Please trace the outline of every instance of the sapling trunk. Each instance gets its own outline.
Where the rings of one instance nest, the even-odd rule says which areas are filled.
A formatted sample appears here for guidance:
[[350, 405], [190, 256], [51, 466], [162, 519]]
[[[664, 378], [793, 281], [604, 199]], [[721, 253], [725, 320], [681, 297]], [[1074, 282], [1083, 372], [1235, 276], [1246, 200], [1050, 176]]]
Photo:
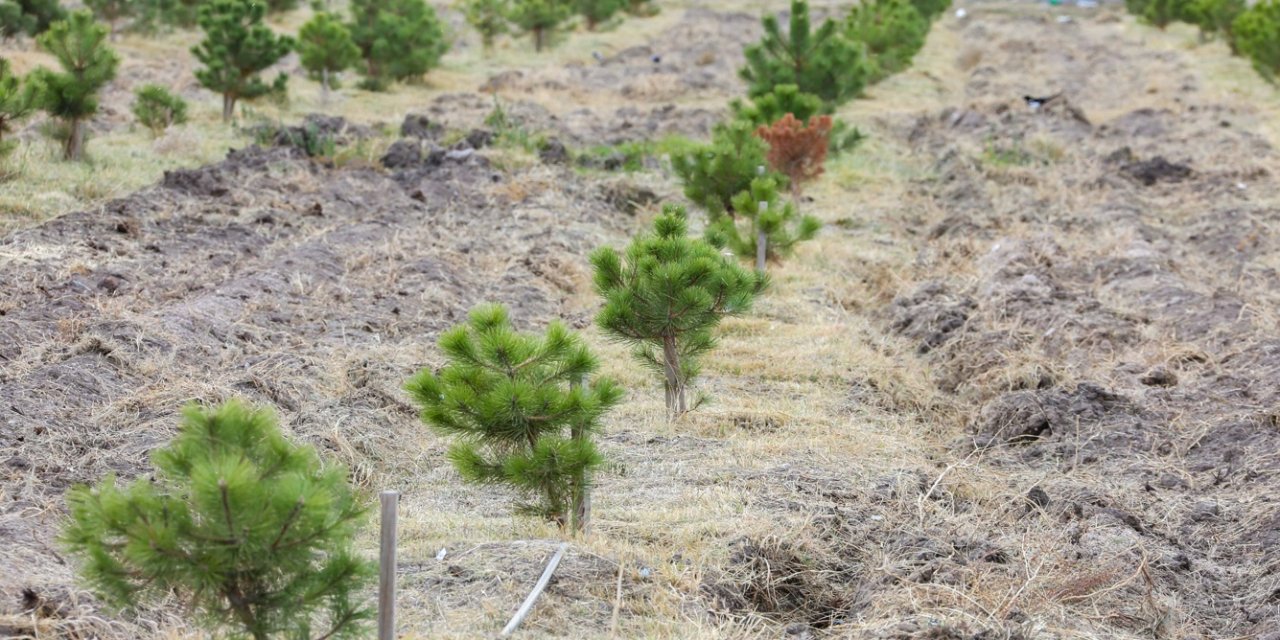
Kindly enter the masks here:
[[227, 123], [231, 121], [234, 114], [235, 98], [232, 94], [228, 93], [223, 95], [223, 101], [222, 118], [224, 123]]
[[65, 145], [64, 152], [64, 156], [66, 160], [77, 161], [81, 159], [83, 155], [84, 137], [84, 125], [82, 120], [78, 118], [70, 119], [68, 135]]
[[329, 78], [329, 70], [326, 68], [321, 71], [322, 97], [322, 103], [327, 104], [329, 100], [330, 85]]
[[[573, 493], [571, 503], [571, 529], [575, 532], [585, 533], [588, 525], [590, 514], [590, 488], [588, 484], [586, 468], [578, 470], [573, 480]], [[571, 439], [580, 444], [586, 438], [586, 425], [581, 422], [577, 422], [571, 426]], [[579, 378], [573, 381], [571, 388], [576, 390], [583, 388], [583, 380]]]
[[543, 51], [545, 34], [545, 29], [541, 27], [533, 28], [533, 32], [535, 44], [535, 51], [539, 52]]
[[663, 336], [663, 345], [664, 366], [666, 378], [666, 388], [667, 408], [669, 416], [673, 417], [681, 415], [687, 411], [684, 386], [680, 370], [679, 355], [675, 336]]

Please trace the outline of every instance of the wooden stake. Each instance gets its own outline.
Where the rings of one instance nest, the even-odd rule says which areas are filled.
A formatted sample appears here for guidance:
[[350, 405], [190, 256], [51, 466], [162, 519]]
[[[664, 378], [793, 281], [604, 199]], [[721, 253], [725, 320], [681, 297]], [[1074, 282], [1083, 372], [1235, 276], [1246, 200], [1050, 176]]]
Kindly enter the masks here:
[[768, 212], [768, 201], [760, 201], [758, 207], [757, 221], [756, 226], [758, 230], [757, 235], [757, 245], [756, 266], [757, 270], [763, 273], [766, 269], [767, 243], [767, 237], [759, 221], [759, 217]]
[[568, 543], [561, 543], [558, 549], [547, 565], [539, 580], [516, 613], [500, 633], [500, 637], [508, 637], [520, 625], [530, 612], [537, 599], [548, 584], [551, 577], [564, 555], [568, 547]]
[[380, 553], [380, 572], [378, 610], [378, 640], [395, 640], [395, 627], [397, 519], [398, 492], [389, 490], [380, 492], [381, 512]]

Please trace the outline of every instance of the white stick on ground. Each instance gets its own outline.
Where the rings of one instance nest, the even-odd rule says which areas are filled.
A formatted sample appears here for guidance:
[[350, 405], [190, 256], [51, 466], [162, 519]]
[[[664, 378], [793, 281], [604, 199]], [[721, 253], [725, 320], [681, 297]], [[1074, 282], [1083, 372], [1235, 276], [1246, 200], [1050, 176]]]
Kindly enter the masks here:
[[397, 509], [399, 493], [395, 491], [384, 491], [380, 493], [381, 509], [380, 556], [380, 572], [378, 610], [378, 640], [395, 640], [396, 549]]
[[558, 549], [547, 565], [539, 580], [516, 613], [500, 633], [500, 637], [506, 637], [515, 631], [532, 609], [537, 599], [548, 584], [551, 577], [564, 555], [568, 547], [568, 543], [561, 543]]

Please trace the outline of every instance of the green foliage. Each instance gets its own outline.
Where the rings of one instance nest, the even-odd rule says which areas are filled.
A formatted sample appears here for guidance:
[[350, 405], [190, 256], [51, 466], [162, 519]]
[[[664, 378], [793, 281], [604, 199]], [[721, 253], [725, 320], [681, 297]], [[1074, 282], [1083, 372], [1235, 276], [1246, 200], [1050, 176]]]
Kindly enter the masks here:
[[761, 168], [767, 165], [766, 157], [768, 145], [753, 134], [754, 128], [749, 122], [739, 120], [719, 125], [714, 130], [712, 143], [685, 154], [672, 157], [673, 168], [681, 180], [686, 197], [706, 210], [711, 220], [716, 220], [723, 215], [734, 215], [733, 197], [750, 187], [751, 181], [760, 175]]
[[273, 92], [284, 92], [287, 77], [282, 72], [271, 86], [262, 80], [260, 73], [273, 65], [290, 52], [294, 45], [292, 38], [277, 35], [263, 23], [266, 6], [253, 0], [214, 0], [200, 7], [198, 22], [205, 33], [205, 39], [191, 51], [205, 67], [196, 71], [196, 77], [203, 86], [223, 96], [223, 121], [231, 121], [235, 105], [239, 100], [251, 100]]
[[353, 0], [351, 4], [352, 22], [349, 26], [352, 37], [366, 63], [364, 71], [366, 76], [365, 88], [383, 90], [391, 81], [404, 81], [420, 77], [439, 64], [440, 59], [448, 48], [442, 24], [433, 9], [423, 0]]
[[28, 78], [34, 84], [35, 106], [62, 121], [66, 128], [64, 155], [68, 160], [78, 160], [82, 157], [84, 138], [84, 123], [98, 111], [98, 91], [114, 78], [119, 62], [119, 56], [106, 45], [107, 29], [94, 21], [92, 14], [85, 9], [71, 14], [66, 21], [58, 21], [36, 39], [39, 46], [57, 59], [62, 69], [61, 73], [42, 68], [36, 70]]
[[120, 19], [137, 15], [142, 8], [143, 0], [85, 0], [85, 6], [92, 10], [95, 16], [109, 25], [111, 32], [115, 32], [117, 23]]
[[1243, 11], [1234, 21], [1232, 29], [1239, 52], [1250, 60], [1257, 71], [1270, 82], [1276, 82], [1280, 67], [1280, 0], [1264, 0]]
[[361, 52], [354, 42], [348, 29], [331, 14], [320, 12], [300, 28], [298, 39], [298, 46], [302, 67], [307, 70], [310, 76], [321, 81], [326, 92], [335, 84], [330, 75], [354, 67], [361, 59]]
[[185, 28], [192, 28], [197, 25], [200, 7], [206, 4], [209, 0], [146, 0], [143, 10], [140, 12], [139, 21], [144, 30], [153, 27], [156, 23]]
[[169, 92], [165, 87], [154, 84], [149, 84], [142, 87], [136, 92], [132, 110], [139, 123], [151, 130], [153, 134], [158, 136], [171, 125], [182, 123], [186, 121], [187, 104], [183, 99]]
[[912, 5], [916, 8], [920, 15], [929, 20], [937, 19], [951, 4], [951, 0], [910, 0]]
[[299, 0], [265, 0], [267, 7], [268, 13], [280, 13], [294, 10], [298, 8], [299, 4]]
[[811, 116], [829, 113], [822, 99], [816, 95], [802, 92], [797, 85], [791, 84], [776, 85], [770, 92], [756, 96], [750, 104], [738, 99], [731, 100], [730, 106], [735, 118], [749, 123], [752, 128], [773, 123], [790, 113], [800, 120], [807, 121]]
[[507, 16], [510, 10], [510, 0], [465, 0], [462, 8], [468, 23], [480, 33], [483, 47], [486, 51], [491, 49], [496, 38], [507, 33], [510, 28]]
[[7, 141], [3, 138], [14, 131], [14, 125], [19, 121], [27, 117], [33, 110], [34, 97], [32, 93], [32, 85], [28, 83], [23, 83], [21, 79], [11, 71], [10, 64], [6, 59], [0, 57], [0, 158], [6, 157], [13, 147], [13, 141]]
[[586, 489], [590, 472], [603, 462], [592, 440], [602, 415], [621, 399], [621, 389], [609, 379], [587, 380], [598, 369], [598, 362], [578, 337], [559, 322], [552, 323], [544, 336], [519, 333], [512, 328], [505, 308], [500, 305], [482, 305], [472, 310], [467, 324], [455, 327], [440, 337], [439, 346], [450, 362], [436, 374], [423, 369], [405, 387], [422, 407], [422, 419], [439, 434], [456, 439], [447, 456], [468, 482], [507, 485], [535, 500], [521, 505], [521, 511], [542, 516], [563, 525], [575, 502], [575, 494]]
[[1175, 21], [1186, 20], [1188, 16], [1191, 0], [1146, 0], [1142, 10], [1138, 17], [1145, 22], [1162, 30]]
[[868, 83], [875, 83], [910, 66], [912, 58], [923, 46], [930, 27], [930, 20], [922, 15], [908, 0], [876, 0], [857, 5], [851, 10], [845, 21], [845, 34], [851, 40], [865, 45], [867, 55]]
[[1197, 25], [1203, 37], [1207, 38], [1220, 34], [1234, 53], [1237, 53], [1232, 25], [1235, 19], [1246, 10], [1247, 4], [1245, 0], [1190, 0], [1186, 13], [1186, 19], [1193, 24]]
[[597, 26], [609, 20], [623, 10], [626, 4], [625, 0], [573, 0], [573, 10], [585, 19], [588, 29], [594, 31]]
[[66, 19], [67, 13], [60, 5], [58, 0], [0, 0], [0, 37], [6, 38], [15, 36], [19, 34], [38, 35], [48, 30], [53, 23]]
[[686, 388], [700, 371], [699, 358], [716, 344], [711, 330], [725, 317], [744, 313], [767, 284], [767, 276], [743, 268], [713, 245], [688, 235], [685, 209], [668, 204], [654, 223], [654, 233], [636, 237], [622, 256], [615, 249], [603, 247], [592, 254], [595, 289], [605, 300], [596, 320], [600, 327], [614, 338], [633, 345], [635, 356], [645, 365], [663, 376], [668, 414], [681, 415], [691, 408], [686, 399]]
[[323, 464], [313, 448], [293, 445], [282, 436], [270, 411], [257, 411], [233, 402], [210, 410], [188, 406], [179, 433], [168, 446], [153, 453], [154, 475], [123, 486], [110, 476], [95, 488], [80, 486], [68, 492], [70, 520], [62, 536], [66, 547], [82, 561], [81, 572], [91, 588], [114, 606], [129, 608], [176, 593], [188, 599], [207, 629], [237, 637], [358, 638], [371, 612], [359, 602], [360, 592], [373, 572], [372, 564], [353, 555], [350, 545], [364, 515], [341, 468]]
[[761, 42], [747, 47], [745, 53], [747, 65], [738, 72], [749, 85], [749, 94], [752, 98], [768, 94], [780, 85], [796, 85], [800, 91], [818, 96], [830, 109], [860, 94], [866, 82], [867, 73], [861, 45], [846, 38], [836, 22], [827, 19], [815, 32], [811, 30], [807, 0], [792, 0], [789, 30], [785, 36], [781, 33], [777, 17], [770, 15], [762, 19], [765, 35]]
[[618, 169], [628, 172], [643, 170], [648, 159], [666, 156], [674, 157], [695, 151], [703, 145], [675, 133], [655, 140], [644, 139], [624, 142], [614, 145], [600, 145], [586, 149], [579, 158], [580, 164], [589, 165], [602, 165], [616, 160], [619, 164], [615, 167], [604, 166], [607, 169]]
[[532, 35], [536, 51], [541, 52], [547, 45], [557, 29], [573, 12], [568, 0], [515, 0], [509, 15], [510, 20], [525, 32]]
[[[741, 213], [736, 219], [725, 217], [707, 227], [706, 234], [707, 241], [718, 247], [727, 247], [741, 258], [754, 260], [757, 256], [758, 240], [761, 233], [765, 235], [766, 259], [777, 261], [791, 254], [796, 244], [814, 238], [822, 224], [813, 216], [800, 216], [791, 202], [781, 203], [777, 181], [769, 177], [753, 179], [750, 189], [739, 194], [734, 199], [734, 209]], [[760, 211], [760, 203], [767, 203], [766, 210]]]

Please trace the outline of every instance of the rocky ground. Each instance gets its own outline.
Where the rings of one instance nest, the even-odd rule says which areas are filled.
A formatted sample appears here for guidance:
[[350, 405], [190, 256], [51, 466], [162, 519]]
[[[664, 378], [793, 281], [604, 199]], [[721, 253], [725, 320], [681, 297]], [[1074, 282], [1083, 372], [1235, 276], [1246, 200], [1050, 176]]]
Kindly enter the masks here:
[[[477, 84], [500, 94], [523, 125], [563, 144], [526, 156], [491, 147], [484, 131], [491, 95], [450, 92], [421, 107], [376, 164], [309, 159], [298, 147], [246, 148], [207, 168], [168, 172], [160, 184], [96, 210], [64, 216], [0, 238], [0, 532], [0, 632], [43, 637], [141, 637], [186, 633], [176, 603], [125, 616], [101, 610], [74, 582], [72, 565], [53, 542], [69, 484], [144, 473], [146, 452], [171, 435], [180, 404], [239, 396], [276, 406], [289, 432], [350, 466], [361, 488], [403, 490], [402, 617], [411, 638], [491, 636], [513, 611], [557, 541], [555, 530], [510, 515], [503, 495], [457, 483], [443, 460], [444, 444], [423, 430], [399, 385], [417, 368], [441, 363], [432, 341], [480, 300], [505, 301], [525, 328], [559, 316], [584, 329], [630, 396], [608, 425], [604, 448], [616, 463], [597, 491], [595, 533], [577, 542], [525, 631], [535, 637], [1280, 638], [1280, 252], [1274, 95], [1218, 45], [1197, 45], [1191, 32], [1156, 33], [1107, 10], [1063, 16], [1037, 5], [980, 4], [940, 22], [914, 69], [886, 83], [841, 115], [872, 133], [864, 148], [836, 160], [806, 206], [829, 223], [820, 239], [775, 273], [775, 287], [752, 317], [728, 323], [703, 385], [717, 402], [677, 425], [663, 423], [656, 385], [588, 327], [595, 308], [585, 256], [599, 244], [621, 244], [646, 221], [656, 200], [679, 198], [660, 160], [635, 174], [575, 170], [568, 156], [579, 146], [705, 132], [741, 88], [733, 76], [741, 44], [755, 37], [755, 17], [693, 9], [646, 45], [610, 54], [603, 63], [511, 70]], [[314, 120], [341, 136], [364, 136], [360, 124]], [[1020, 97], [1062, 94], [1037, 111]]]

